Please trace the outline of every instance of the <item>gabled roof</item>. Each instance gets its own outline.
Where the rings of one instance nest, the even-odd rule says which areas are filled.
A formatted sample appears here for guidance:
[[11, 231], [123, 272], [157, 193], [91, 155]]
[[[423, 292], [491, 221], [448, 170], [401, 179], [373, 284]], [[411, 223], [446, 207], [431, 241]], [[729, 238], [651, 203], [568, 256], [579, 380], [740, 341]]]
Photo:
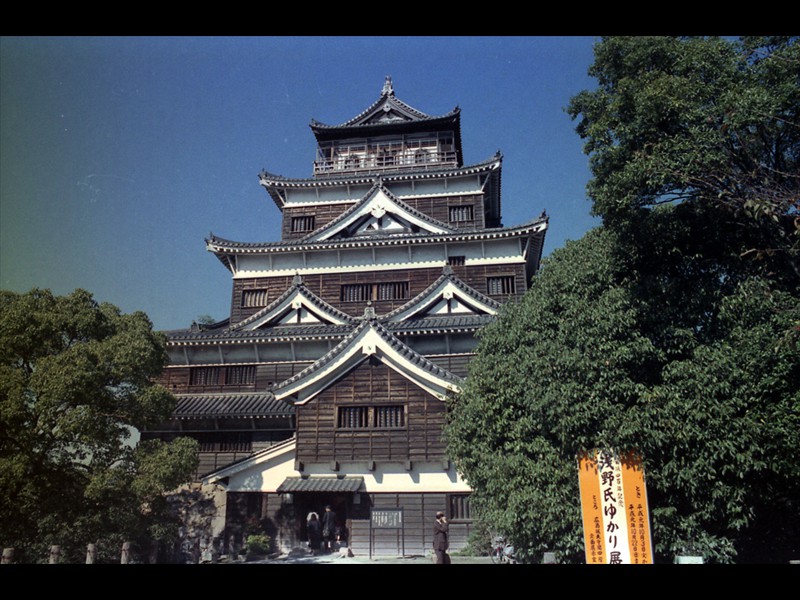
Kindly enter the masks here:
[[337, 346], [304, 370], [274, 387], [273, 392], [278, 399], [292, 399], [299, 404], [307, 402], [363, 362], [372, 358], [379, 360], [394, 370], [435, 396], [443, 399], [450, 392], [459, 390], [461, 379], [435, 364], [409, 347], [378, 322], [371, 307], [367, 307], [361, 324]]
[[244, 330], [253, 330], [275, 326], [285, 326], [290, 327], [316, 325], [354, 325], [357, 320], [326, 302], [308, 289], [299, 275], [294, 277], [292, 286], [273, 302], [256, 313], [231, 327], [231, 331]]
[[454, 233], [455, 229], [418, 211], [399, 199], [384, 186], [381, 179], [377, 178], [372, 187], [359, 202], [322, 227], [302, 238], [301, 243], [314, 243], [329, 240], [366, 236], [427, 233], [431, 234]]
[[396, 97], [390, 77], [387, 77], [378, 99], [359, 114], [342, 124], [332, 126], [324, 124], [312, 119], [310, 126], [318, 141], [368, 135], [378, 135], [404, 130], [428, 130], [445, 129], [454, 131], [460, 158], [460, 108], [456, 106], [451, 112], [440, 116], [431, 116], [410, 106]]
[[427, 317], [432, 318], [447, 318], [457, 316], [488, 315], [494, 316], [500, 308], [500, 303], [472, 288], [455, 276], [451, 267], [446, 265], [441, 276], [430, 286], [407, 303], [382, 317], [381, 322], [398, 322]]
[[548, 217], [541, 217], [527, 223], [516, 226], [453, 231], [442, 233], [397, 234], [324, 240], [320, 242], [305, 241], [305, 239], [275, 242], [238, 242], [211, 235], [206, 241], [207, 250], [216, 254], [227, 268], [233, 269], [223, 258], [228, 254], [244, 254], [282, 252], [315, 251], [327, 249], [331, 250], [360, 247], [395, 246], [410, 244], [490, 240], [529, 235], [545, 231], [548, 221]]

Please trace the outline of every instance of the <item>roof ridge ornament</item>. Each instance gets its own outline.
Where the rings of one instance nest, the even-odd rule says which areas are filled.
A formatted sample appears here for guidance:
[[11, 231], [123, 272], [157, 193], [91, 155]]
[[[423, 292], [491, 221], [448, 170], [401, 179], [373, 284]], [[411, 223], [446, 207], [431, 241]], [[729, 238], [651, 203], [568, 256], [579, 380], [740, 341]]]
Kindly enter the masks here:
[[371, 301], [368, 301], [364, 311], [363, 319], [371, 321], [377, 319], [374, 307], [372, 305]]
[[393, 96], [394, 92], [392, 84], [392, 79], [390, 75], [385, 76], [385, 81], [381, 92], [381, 96]]
[[292, 284], [295, 286], [299, 286], [303, 283], [302, 276], [298, 273], [296, 273], [293, 278]]

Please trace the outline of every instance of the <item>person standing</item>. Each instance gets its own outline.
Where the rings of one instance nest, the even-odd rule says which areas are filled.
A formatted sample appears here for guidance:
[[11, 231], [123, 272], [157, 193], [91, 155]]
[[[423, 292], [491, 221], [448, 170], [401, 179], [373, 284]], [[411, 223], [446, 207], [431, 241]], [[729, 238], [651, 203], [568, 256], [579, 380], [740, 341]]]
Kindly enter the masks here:
[[433, 527], [433, 546], [436, 558], [436, 564], [450, 564], [450, 558], [447, 552], [449, 547], [448, 532], [448, 524], [445, 515], [440, 511], [436, 513], [436, 520]]
[[322, 533], [323, 545], [325, 552], [331, 552], [334, 548], [334, 544], [336, 525], [336, 515], [330, 505], [326, 505], [325, 510], [321, 518]]

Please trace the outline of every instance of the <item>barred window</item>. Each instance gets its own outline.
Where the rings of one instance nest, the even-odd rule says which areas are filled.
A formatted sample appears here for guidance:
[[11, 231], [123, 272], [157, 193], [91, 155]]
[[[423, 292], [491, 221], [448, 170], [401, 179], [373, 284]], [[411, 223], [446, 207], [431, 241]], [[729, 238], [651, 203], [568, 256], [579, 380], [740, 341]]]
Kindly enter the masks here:
[[226, 368], [226, 374], [225, 383], [229, 385], [240, 385], [255, 384], [255, 366], [250, 365], [248, 366], [231, 366]]
[[255, 383], [256, 368], [252, 365], [246, 365], [244, 366], [212, 367], [193, 367], [190, 371], [190, 385], [247, 385]]
[[451, 222], [470, 221], [474, 220], [474, 214], [473, 205], [462, 205], [458, 206], [449, 206], [449, 219]]
[[449, 256], [447, 260], [447, 264], [453, 266], [465, 266], [465, 256]]
[[346, 284], [341, 286], [341, 302], [360, 302], [386, 300], [400, 300], [409, 298], [409, 282], [388, 282], [390, 283], [366, 284]]
[[404, 406], [399, 405], [397, 406], [376, 406], [374, 409], [374, 423], [376, 428], [401, 428], [405, 426], [404, 411]]
[[220, 374], [221, 370], [220, 367], [195, 367], [190, 370], [190, 385], [218, 385], [220, 381]]
[[292, 217], [291, 224], [291, 231], [295, 233], [300, 232], [310, 232], [314, 230], [315, 217], [313, 216], [298, 216]]
[[344, 302], [365, 302], [371, 300], [371, 290], [372, 286], [369, 284], [349, 284], [341, 286], [341, 300]]
[[264, 289], [253, 289], [251, 290], [243, 290], [242, 295], [242, 307], [245, 308], [266, 306], [268, 302], [268, 290]]
[[467, 494], [451, 494], [449, 497], [449, 519], [454, 521], [459, 520], [471, 520], [470, 501], [470, 496]]
[[495, 277], [487, 277], [487, 294], [492, 295], [511, 294], [515, 293], [515, 280], [514, 276], [499, 276]]
[[405, 427], [405, 407], [400, 405], [376, 406], [347, 406], [338, 408], [337, 425], [339, 429], [366, 429], [370, 428], [381, 429]]
[[409, 286], [409, 282], [397, 282], [395, 283], [382, 283], [377, 285], [377, 296], [376, 300], [396, 300], [408, 298]]
[[367, 428], [369, 425], [369, 407], [363, 406], [356, 406], [354, 407], [339, 407], [338, 420], [338, 428]]

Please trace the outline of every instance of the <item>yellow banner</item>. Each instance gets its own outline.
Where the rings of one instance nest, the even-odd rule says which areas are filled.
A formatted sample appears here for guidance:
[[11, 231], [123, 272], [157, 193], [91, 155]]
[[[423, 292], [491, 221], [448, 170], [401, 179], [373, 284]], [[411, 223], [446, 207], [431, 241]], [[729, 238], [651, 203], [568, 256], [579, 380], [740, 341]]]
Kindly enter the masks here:
[[586, 564], [652, 564], [652, 547], [644, 472], [641, 459], [634, 453], [621, 454], [607, 451], [596, 451], [579, 457], [579, 479], [584, 532]]

